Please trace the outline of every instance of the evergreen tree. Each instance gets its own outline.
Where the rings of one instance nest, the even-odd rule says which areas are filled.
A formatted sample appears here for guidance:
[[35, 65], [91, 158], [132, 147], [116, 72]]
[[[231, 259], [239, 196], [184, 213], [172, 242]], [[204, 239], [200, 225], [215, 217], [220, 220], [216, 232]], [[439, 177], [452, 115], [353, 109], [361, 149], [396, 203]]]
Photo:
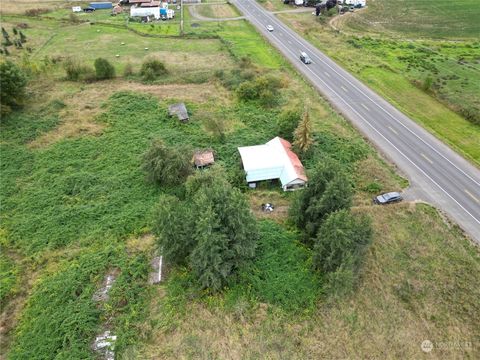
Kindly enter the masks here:
[[370, 219], [364, 216], [360, 217], [352, 215], [349, 210], [343, 209], [330, 214], [321, 226], [315, 240], [313, 262], [314, 268], [325, 273], [334, 272], [342, 266], [351, 268], [356, 273], [361, 263], [365, 250], [372, 240], [373, 232], [371, 226]]
[[19, 31], [20, 38], [20, 42], [23, 43], [27, 42], [27, 38], [22, 31]]
[[186, 201], [180, 201], [175, 198], [163, 197], [156, 216], [155, 232], [158, 236], [160, 248], [166, 259], [178, 264], [189, 264], [201, 287], [217, 291], [227, 285], [230, 278], [235, 275], [245, 262], [254, 256], [258, 234], [255, 220], [250, 212], [249, 206], [242, 193], [231, 187], [222, 174], [221, 170], [207, 170], [189, 178], [186, 183]]
[[304, 230], [304, 239], [307, 244], [311, 245], [324, 218], [330, 213], [337, 210], [350, 208], [353, 194], [353, 189], [347, 176], [338, 163], [330, 159], [326, 158], [323, 162], [318, 165], [313, 174], [309, 176], [309, 186], [299, 193], [298, 197], [291, 207], [290, 214], [297, 227]]
[[220, 222], [218, 217], [213, 211], [205, 194], [201, 194], [197, 199], [197, 206], [203, 210], [197, 214], [195, 233], [196, 245], [190, 256], [190, 264], [202, 288], [209, 288], [215, 291], [220, 290], [227, 282], [227, 280], [232, 271], [234, 263], [231, 261], [233, 257], [233, 251], [229, 246], [229, 239], [224, 233], [220, 231]]
[[159, 247], [162, 253], [169, 262], [176, 264], [186, 264], [186, 260], [193, 248], [194, 242], [194, 238], [192, 233], [194, 224], [187, 204], [172, 196], [162, 196], [155, 216], [156, 220], [153, 231], [157, 236]]
[[2, 35], [4, 39], [5, 40], [9, 39], [9, 35], [7, 31], [6, 31], [4, 27], [1, 27]]
[[13, 30], [13, 34], [16, 35], [18, 34], [18, 32], [16, 28], [14, 26]]
[[305, 109], [301, 121], [297, 127], [294, 132], [294, 141], [293, 145], [303, 153], [307, 152], [313, 143], [313, 136], [312, 131], [313, 131], [309, 113], [307, 109]]

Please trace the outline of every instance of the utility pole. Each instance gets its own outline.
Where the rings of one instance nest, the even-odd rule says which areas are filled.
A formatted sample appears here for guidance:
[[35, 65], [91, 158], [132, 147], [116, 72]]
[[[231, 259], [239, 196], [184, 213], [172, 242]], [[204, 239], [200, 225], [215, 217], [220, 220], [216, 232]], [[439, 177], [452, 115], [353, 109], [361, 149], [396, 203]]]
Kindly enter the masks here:
[[184, 32], [184, 20], [183, 15], [184, 17], [183, 9], [184, 5], [183, 7], [183, 0], [180, 0], [181, 12], [180, 30], [180, 35], [183, 36]]

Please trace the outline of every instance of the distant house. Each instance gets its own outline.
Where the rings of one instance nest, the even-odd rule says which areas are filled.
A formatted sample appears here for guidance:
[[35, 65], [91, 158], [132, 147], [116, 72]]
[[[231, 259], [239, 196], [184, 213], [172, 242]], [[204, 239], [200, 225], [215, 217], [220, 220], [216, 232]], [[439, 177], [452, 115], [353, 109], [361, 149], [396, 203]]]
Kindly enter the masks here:
[[128, 4], [132, 5], [145, 3], [149, 3], [153, 0], [129, 0], [128, 3]]
[[366, 5], [366, 0], [345, 0], [343, 4], [350, 5], [357, 7], [365, 7]]
[[188, 113], [184, 103], [177, 103], [179, 104], [174, 104], [169, 106], [169, 115], [172, 116], [177, 116], [180, 121], [186, 123], [189, 119]]
[[279, 137], [276, 137], [265, 144], [238, 148], [246, 175], [246, 180], [250, 187], [255, 188], [257, 182], [261, 181], [278, 179], [284, 191], [295, 190], [306, 186], [308, 180], [305, 174], [304, 167], [296, 154], [291, 149], [291, 144], [287, 141]]
[[135, 5], [130, 8], [130, 16], [133, 17], [143, 17], [152, 16], [157, 20], [161, 18], [160, 13], [160, 8], [158, 7], [143, 7]]
[[149, 2], [142, 2], [140, 5], [140, 7], [159, 7], [161, 2], [159, 1], [151, 1]]
[[205, 150], [196, 150], [193, 156], [193, 161], [194, 165], [197, 169], [201, 169], [213, 164], [214, 164], [214, 155], [213, 150], [209, 149]]

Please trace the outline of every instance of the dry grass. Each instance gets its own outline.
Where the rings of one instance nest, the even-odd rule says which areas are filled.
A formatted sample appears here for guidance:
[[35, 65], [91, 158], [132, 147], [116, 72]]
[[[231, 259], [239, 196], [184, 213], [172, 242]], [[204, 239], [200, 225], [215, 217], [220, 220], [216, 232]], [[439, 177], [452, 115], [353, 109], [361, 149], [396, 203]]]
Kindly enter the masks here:
[[[276, 191], [257, 190], [250, 192], [248, 198], [250, 203], [251, 209], [256, 218], [261, 219], [269, 219], [281, 223], [287, 220], [288, 214], [289, 202], [285, 194], [281, 193], [280, 189]], [[273, 204], [274, 208], [274, 212], [264, 212], [261, 205], [267, 203]]]
[[155, 241], [155, 237], [152, 233], [147, 233], [137, 237], [133, 237], [127, 240], [126, 245], [127, 251], [131, 253], [132, 252], [145, 252], [149, 251], [153, 248]]
[[239, 14], [233, 6], [228, 4], [214, 4], [210, 5], [197, 6], [198, 13], [204, 16], [212, 18], [219, 18], [217, 19], [226, 18], [230, 18], [240, 16]]
[[234, 359], [256, 358], [273, 359], [351, 359], [355, 358], [390, 359], [419, 359], [425, 356], [419, 345], [427, 338], [435, 344], [431, 357], [442, 359], [478, 358], [480, 351], [478, 340], [480, 317], [480, 289], [476, 277], [480, 269], [479, 253], [455, 228], [449, 229], [428, 206], [405, 204], [388, 207], [371, 207], [362, 209], [374, 216], [375, 240], [369, 252], [358, 289], [351, 297], [320, 302], [316, 314], [303, 319], [288, 317], [261, 303], [253, 312], [240, 301], [230, 310], [225, 310], [211, 299], [205, 302], [189, 301], [184, 311], [175, 315], [173, 322], [165, 323], [164, 304], [161, 300], [152, 308], [151, 324], [162, 324], [154, 327], [151, 339], [138, 355], [138, 359], [204, 359], [211, 358]]
[[371, 155], [365, 159], [357, 162], [355, 174], [356, 178], [357, 190], [360, 190], [355, 194], [354, 203], [357, 205], [370, 205], [374, 194], [367, 191], [369, 184], [375, 183], [381, 185], [381, 189], [380, 192], [397, 191], [401, 190], [401, 184], [398, 177], [397, 180], [394, 175], [393, 170], [390, 166], [386, 164], [384, 166], [373, 156]]
[[30, 0], [32, 1], [24, 0], [2, 0], [0, 7], [0, 13], [5, 14], [24, 14], [27, 10], [40, 8], [44, 9], [55, 10], [59, 8], [62, 8], [71, 3], [63, 0]]
[[224, 89], [212, 83], [206, 84], [183, 84], [149, 85], [117, 79], [110, 81], [98, 82], [90, 84], [64, 83], [43, 82], [41, 88], [31, 89], [35, 93], [42, 93], [30, 106], [34, 108], [55, 100], [62, 102], [65, 106], [60, 112], [61, 122], [59, 126], [37, 138], [28, 145], [32, 148], [44, 148], [64, 139], [73, 138], [80, 136], [95, 136], [101, 134], [105, 125], [95, 121], [96, 116], [102, 111], [101, 104], [109, 98], [116, 91], [130, 91], [150, 94], [162, 100], [173, 99], [184, 101], [202, 103], [211, 102], [228, 104], [230, 100], [228, 96], [222, 96]]

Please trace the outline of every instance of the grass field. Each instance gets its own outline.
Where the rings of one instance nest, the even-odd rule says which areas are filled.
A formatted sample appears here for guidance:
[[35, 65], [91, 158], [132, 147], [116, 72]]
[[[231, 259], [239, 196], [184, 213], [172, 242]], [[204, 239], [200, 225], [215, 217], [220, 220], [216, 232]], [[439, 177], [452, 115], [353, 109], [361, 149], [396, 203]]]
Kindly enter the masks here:
[[[420, 343], [427, 338], [438, 344], [461, 341], [462, 347], [433, 350], [436, 357], [478, 357], [479, 289], [474, 278], [480, 267], [479, 253], [454, 225], [448, 224], [429, 206], [406, 203], [386, 208], [371, 207], [372, 189], [398, 190], [407, 185], [345, 121], [244, 21], [201, 24], [196, 28], [186, 12], [186, 32], [198, 38], [157, 38], [140, 36], [126, 29], [100, 25], [70, 24], [54, 20], [4, 16], [1, 23], [8, 27], [21, 21], [30, 24], [25, 31], [33, 50], [27, 66], [41, 69], [44, 56], [58, 56], [60, 62], [32, 75], [25, 107], [2, 119], [0, 126], [1, 179], [0, 200], [1, 349], [9, 359], [96, 358], [90, 349], [93, 338], [107, 325], [117, 336], [117, 359], [244, 358], [421, 357]], [[147, 183], [140, 162], [152, 139], [160, 138], [170, 145], [214, 148], [217, 162], [224, 167], [234, 182], [238, 167], [237, 146], [260, 144], [277, 135], [277, 120], [284, 106], [300, 105], [299, 98], [309, 104], [314, 127], [315, 143], [311, 158], [304, 163], [308, 169], [327, 156], [337, 159], [351, 176], [355, 186], [354, 210], [372, 215], [376, 234], [357, 291], [346, 299], [332, 299], [324, 291], [320, 277], [311, 271], [311, 251], [299, 243], [299, 235], [289, 224], [285, 215], [292, 197], [273, 186], [246, 193], [256, 215], [261, 201], [272, 200], [283, 210], [277, 214], [257, 216], [261, 236], [256, 257], [235, 285], [218, 295], [208, 295], [196, 289], [188, 270], [166, 266], [166, 282], [154, 288], [146, 283], [151, 259], [156, 249], [151, 230], [159, 195], [183, 193], [181, 187], [163, 188]], [[278, 77], [288, 86], [279, 90], [278, 104], [270, 107], [238, 100], [229, 83], [235, 81], [245, 55], [251, 57], [250, 69]], [[118, 73], [116, 79], [86, 83], [66, 81], [61, 62], [70, 55], [90, 66], [96, 57], [103, 56], [113, 63]], [[163, 60], [170, 74], [152, 83], [142, 83], [138, 77], [122, 77], [122, 71], [128, 62], [137, 73], [143, 59], [154, 54]], [[119, 275], [105, 304], [98, 304], [91, 298], [109, 271], [116, 271]], [[224, 142], [205, 130], [203, 121], [212, 116], [224, 118], [228, 126]], [[186, 103], [191, 121], [185, 125], [167, 116], [167, 105], [181, 101]], [[14, 53], [10, 59], [23, 60], [21, 53]]]
[[[452, 42], [425, 40], [417, 41], [394, 39], [386, 37], [361, 37], [362, 33], [344, 33], [333, 30], [324, 19], [320, 21], [310, 14], [280, 14], [280, 18], [299, 32], [315, 45], [365, 82], [376, 91], [393, 103], [405, 113], [478, 165], [480, 161], [480, 127], [465, 119], [467, 113], [476, 118], [480, 112], [480, 99], [479, 95], [480, 71], [478, 60], [480, 53], [480, 44], [474, 41]], [[427, 90], [421, 89], [427, 78], [431, 78], [431, 85]]]
[[432, 1], [426, 0], [377, 0], [368, 2], [368, 10], [360, 11], [346, 18], [344, 24], [350, 29], [361, 32], [385, 33], [416, 38], [473, 39], [477, 39], [480, 35], [480, 24], [478, 20], [479, 4], [477, 0], [461, 0], [457, 1], [441, 0]]
[[197, 6], [197, 10], [200, 15], [211, 18], [230, 18], [240, 16], [240, 14], [237, 9], [233, 5], [226, 4], [216, 4], [200, 6]]

